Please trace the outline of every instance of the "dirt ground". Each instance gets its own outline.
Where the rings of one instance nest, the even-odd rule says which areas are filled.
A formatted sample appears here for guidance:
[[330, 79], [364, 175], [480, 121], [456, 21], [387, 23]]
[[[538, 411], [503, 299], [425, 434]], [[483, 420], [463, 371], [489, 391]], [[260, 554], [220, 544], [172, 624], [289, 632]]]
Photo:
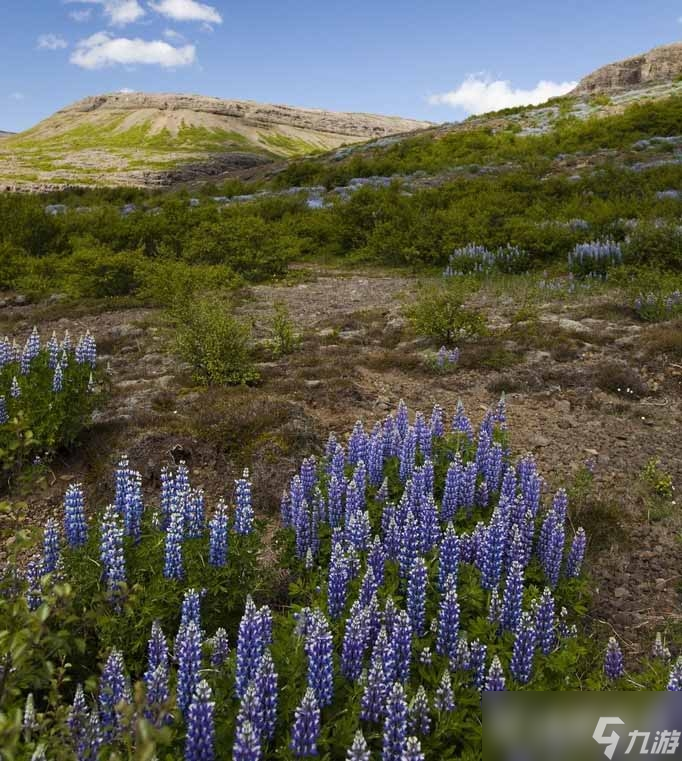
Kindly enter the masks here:
[[[418, 293], [419, 282], [408, 277], [373, 272], [318, 270], [290, 285], [253, 287], [240, 296], [238, 312], [253, 324], [256, 339], [265, 342], [275, 302], [285, 303], [302, 340], [296, 352], [279, 359], [269, 356], [265, 344], [259, 348], [261, 383], [249, 388], [205, 390], [196, 386], [188, 369], [172, 354], [172, 330], [159, 311], [139, 308], [66, 317], [64, 307], [6, 307], [0, 317], [0, 329], [24, 335], [38, 318], [41, 333], [93, 330], [111, 386], [110, 397], [77, 451], [57, 457], [45, 479], [17, 498], [31, 503], [22, 522], [41, 525], [49, 514], [58, 514], [66, 482], [83, 481], [92, 503], [103, 504], [112, 494], [111, 469], [119, 454], [128, 453], [132, 465], [142, 472], [150, 495], [157, 487], [160, 467], [186, 458], [192, 468], [194, 483], [205, 487], [210, 507], [220, 495], [231, 496], [234, 480], [246, 465], [252, 470], [256, 503], [261, 515], [275, 515], [282, 489], [303, 456], [320, 449], [331, 430], [344, 437], [358, 418], [370, 426], [404, 399], [412, 411], [429, 411], [435, 402], [451, 413], [460, 398], [476, 423], [505, 390], [514, 454], [535, 453], [549, 491], [570, 484], [588, 460], [596, 461], [593, 489], [572, 506], [572, 521], [585, 525], [590, 541], [588, 565], [595, 591], [592, 616], [617, 634], [631, 653], [648, 648], [655, 630], [671, 631], [682, 618], [680, 564], [681, 521], [675, 509], [652, 517], [640, 474], [647, 461], [657, 456], [675, 484], [682, 484], [682, 364], [656, 349], [660, 328], [643, 324], [607, 296], [537, 302], [529, 310], [527, 294], [481, 292], [472, 303], [485, 312], [491, 333], [478, 341], [461, 343], [461, 361], [453, 372], [439, 376], [426, 364], [435, 347], [411, 334], [402, 309]], [[6, 542], [16, 527], [0, 517]]]

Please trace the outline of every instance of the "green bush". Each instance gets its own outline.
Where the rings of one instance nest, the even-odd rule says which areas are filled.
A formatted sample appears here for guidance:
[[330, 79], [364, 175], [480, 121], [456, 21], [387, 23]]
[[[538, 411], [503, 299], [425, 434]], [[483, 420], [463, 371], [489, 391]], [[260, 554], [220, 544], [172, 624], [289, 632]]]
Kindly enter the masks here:
[[189, 299], [175, 308], [174, 313], [178, 327], [177, 346], [180, 354], [193, 368], [195, 377], [199, 382], [209, 385], [240, 385], [256, 381], [259, 376], [253, 361], [251, 328], [228, 313], [229, 305], [217, 295]]
[[275, 306], [275, 312], [270, 327], [273, 336], [270, 342], [271, 350], [275, 356], [280, 356], [291, 354], [300, 345], [301, 339], [300, 335], [295, 331], [295, 326], [290, 317], [288, 309], [284, 303], [277, 303]]
[[469, 288], [477, 286], [470, 278], [459, 278], [451, 284], [426, 289], [415, 304], [407, 308], [407, 315], [414, 329], [418, 335], [430, 338], [451, 347], [460, 339], [475, 338], [486, 333], [486, 325], [484, 317], [480, 312], [463, 306]]

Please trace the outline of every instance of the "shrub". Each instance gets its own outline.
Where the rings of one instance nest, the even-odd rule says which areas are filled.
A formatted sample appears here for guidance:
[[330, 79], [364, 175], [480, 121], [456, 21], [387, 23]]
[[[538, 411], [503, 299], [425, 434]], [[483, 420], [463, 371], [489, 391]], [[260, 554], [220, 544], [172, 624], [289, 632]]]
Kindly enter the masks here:
[[457, 248], [450, 256], [444, 275], [448, 277], [473, 273], [480, 274], [490, 274], [495, 271], [507, 274], [519, 274], [527, 271], [530, 264], [530, 258], [527, 252], [516, 246], [507, 245], [491, 251], [485, 247], [473, 244], [461, 248]]
[[465, 279], [451, 285], [427, 289], [414, 305], [407, 308], [407, 314], [417, 334], [436, 340], [451, 347], [459, 338], [474, 338], [485, 333], [485, 319], [479, 312], [463, 307], [469, 280]]
[[568, 260], [569, 271], [574, 275], [581, 278], [588, 277], [606, 278], [608, 270], [612, 267], [621, 263], [623, 258], [620, 244], [610, 239], [579, 244], [569, 253]]
[[0, 341], [0, 469], [3, 473], [0, 480], [4, 480], [27, 464], [47, 458], [59, 448], [70, 446], [89, 420], [97, 399], [93, 375], [96, 359], [94, 339], [89, 333], [79, 339], [74, 347], [68, 333], [60, 344], [54, 334], [45, 346], [41, 346], [39, 334], [35, 328], [22, 350], [7, 338]]
[[275, 306], [275, 312], [270, 327], [273, 336], [270, 342], [271, 349], [275, 356], [280, 356], [290, 354], [300, 345], [301, 339], [297, 333], [294, 324], [291, 319], [286, 305], [278, 302]]
[[174, 314], [178, 325], [177, 346], [180, 354], [192, 367], [197, 380], [208, 385], [239, 385], [253, 382], [260, 376], [254, 366], [252, 351], [252, 337], [250, 328], [229, 313], [229, 306], [217, 295], [193, 298], [176, 307]]

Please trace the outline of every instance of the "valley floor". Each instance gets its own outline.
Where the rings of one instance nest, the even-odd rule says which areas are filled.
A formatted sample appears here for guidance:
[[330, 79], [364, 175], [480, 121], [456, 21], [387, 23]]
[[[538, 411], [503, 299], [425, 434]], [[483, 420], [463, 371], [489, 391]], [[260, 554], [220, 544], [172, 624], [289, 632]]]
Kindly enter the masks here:
[[[410, 408], [428, 411], [437, 402], [450, 414], [460, 398], [475, 421], [506, 392], [514, 455], [533, 451], [551, 490], [566, 485], [572, 496], [571, 521], [586, 527], [589, 539], [589, 572], [594, 580], [593, 621], [602, 635], [615, 631], [632, 652], [647, 652], [656, 630], [672, 633], [682, 620], [679, 506], [659, 511], [640, 477], [647, 462], [656, 457], [677, 484], [682, 483], [682, 365], [659, 348], [669, 328], [641, 323], [613, 291], [575, 296], [531, 293], [524, 285], [491, 283], [475, 296], [476, 306], [485, 312], [491, 333], [477, 341], [460, 343], [461, 361], [451, 373], [437, 374], [427, 363], [435, 347], [411, 334], [401, 311], [423, 286], [417, 278], [374, 270], [363, 272], [300, 266], [293, 270], [288, 284], [257, 286], [240, 293], [238, 312], [253, 323], [255, 336], [264, 342], [275, 302], [284, 302], [303, 340], [298, 350], [276, 360], [263, 348], [259, 367], [263, 380], [254, 387], [201, 389], [193, 383], [189, 370], [171, 353], [172, 329], [159, 310], [143, 308], [70, 312], [63, 304], [6, 307], [0, 319], [1, 331], [24, 335], [36, 322], [43, 333], [92, 330], [97, 336], [102, 363], [108, 367], [112, 393], [80, 448], [54, 461], [46, 477], [19, 497], [31, 505], [22, 518], [26, 525], [43, 524], [48, 514], [60, 515], [62, 494], [68, 481], [82, 480], [93, 504], [110, 497], [113, 453], [127, 453], [150, 489], [158, 485], [160, 465], [186, 458], [212, 507], [247, 465], [253, 474], [255, 503], [261, 514], [276, 520], [280, 494], [304, 455], [321, 450], [330, 431], [345, 432], [359, 417], [369, 428], [404, 399]], [[592, 487], [579, 487], [587, 462], [595, 464]], [[9, 542], [16, 527], [0, 514], [0, 533]]]

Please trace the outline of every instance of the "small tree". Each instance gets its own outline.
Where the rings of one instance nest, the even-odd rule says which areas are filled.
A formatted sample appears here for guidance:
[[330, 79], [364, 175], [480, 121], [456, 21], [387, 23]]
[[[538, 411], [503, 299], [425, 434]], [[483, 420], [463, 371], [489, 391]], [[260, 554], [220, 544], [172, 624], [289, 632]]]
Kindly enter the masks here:
[[407, 315], [414, 329], [418, 334], [435, 340], [448, 346], [452, 346], [461, 338], [473, 338], [485, 333], [485, 321], [483, 316], [475, 310], [466, 309], [463, 305], [468, 289], [471, 285], [468, 279], [459, 279], [451, 285], [434, 287], [425, 290], [418, 300], [407, 309]]

